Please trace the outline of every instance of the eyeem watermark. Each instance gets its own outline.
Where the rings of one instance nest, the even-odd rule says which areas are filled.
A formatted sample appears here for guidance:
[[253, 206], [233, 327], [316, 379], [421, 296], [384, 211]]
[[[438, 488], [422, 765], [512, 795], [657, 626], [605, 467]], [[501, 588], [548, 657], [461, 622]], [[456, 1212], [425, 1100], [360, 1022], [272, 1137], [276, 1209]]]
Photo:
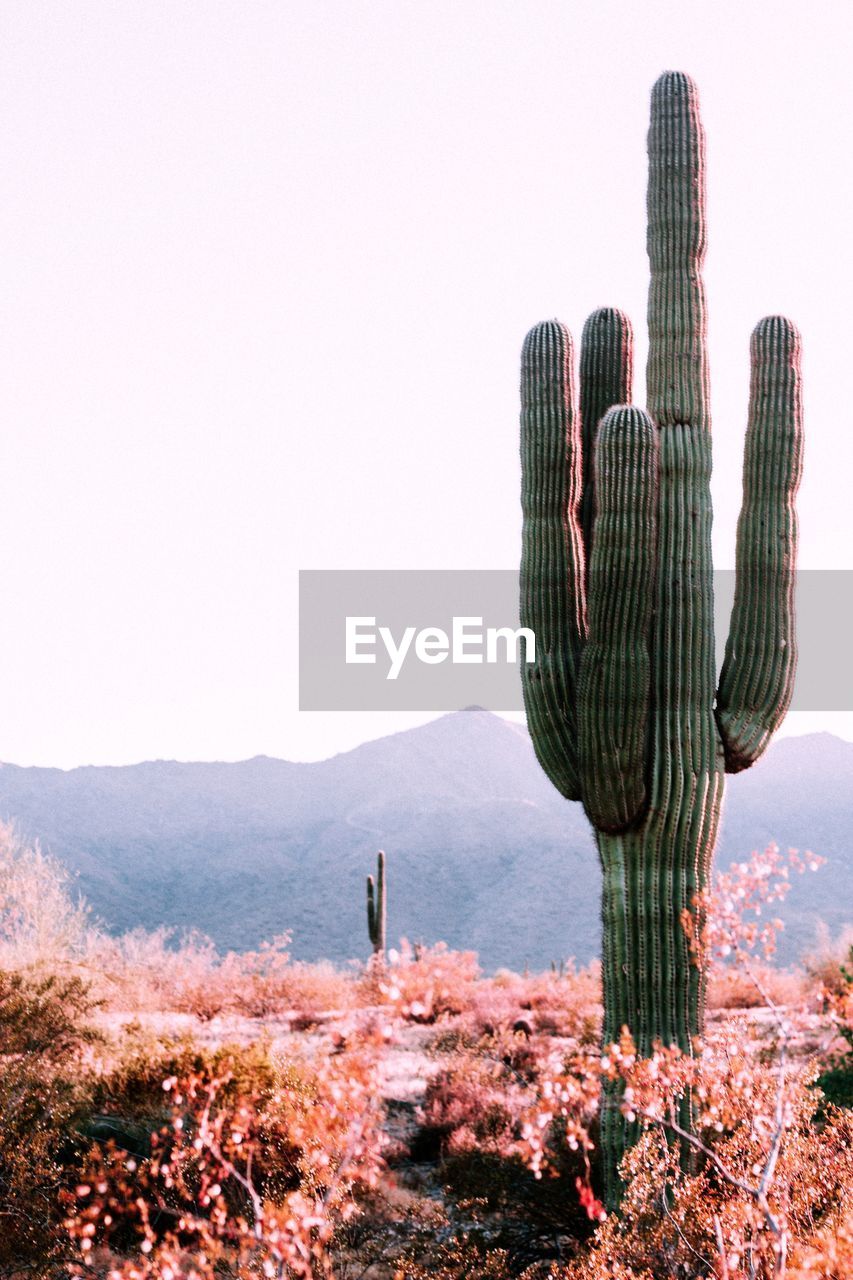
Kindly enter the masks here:
[[[543, 639], [520, 625], [518, 571], [324, 571], [302, 571], [299, 583], [299, 706], [306, 711], [450, 711], [474, 704], [499, 712], [521, 711], [523, 704], [519, 665], [542, 657]], [[792, 709], [807, 711], [853, 711], [853, 665], [849, 657], [849, 638], [853, 631], [853, 571], [802, 571], [796, 576], [798, 669]], [[734, 573], [722, 570], [713, 574], [717, 668], [721, 666], [734, 590]]]
[[520, 639], [525, 641], [524, 652], [525, 662], [535, 662], [535, 634], [530, 628], [484, 627], [483, 616], [453, 616], [450, 632], [438, 627], [406, 627], [397, 639], [389, 626], [377, 626], [376, 616], [347, 616], [345, 620], [345, 659], [347, 664], [375, 664], [378, 660], [377, 650], [380, 640], [388, 660], [386, 680], [397, 680], [410, 653], [419, 662], [434, 666], [448, 660], [455, 664], [508, 663], [517, 668], [520, 658]]

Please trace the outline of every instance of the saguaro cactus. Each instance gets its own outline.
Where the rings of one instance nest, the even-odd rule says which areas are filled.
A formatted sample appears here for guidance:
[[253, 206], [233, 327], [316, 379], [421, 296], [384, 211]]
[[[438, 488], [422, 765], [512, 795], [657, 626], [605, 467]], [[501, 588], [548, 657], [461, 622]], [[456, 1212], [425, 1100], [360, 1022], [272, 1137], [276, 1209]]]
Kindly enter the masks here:
[[370, 874], [367, 878], [367, 916], [369, 938], [375, 955], [383, 959], [386, 946], [386, 877], [385, 854], [381, 849], [377, 855], [377, 874], [376, 879]]
[[[794, 501], [801, 471], [802, 423], [799, 334], [791, 322], [777, 315], [759, 321], [751, 340], [752, 373], [736, 562], [736, 592], [723, 671], [715, 693], [710, 491], [711, 449], [702, 264], [705, 253], [704, 139], [695, 84], [683, 73], [665, 73], [652, 89], [647, 248], [651, 267], [646, 413], [631, 406], [632, 336], [629, 321], [616, 309], [597, 310], [584, 325], [577, 395], [571, 335], [557, 320], [538, 325], [526, 336], [522, 364], [522, 623], [536, 633], [535, 663], [521, 662], [527, 719], [539, 762], [566, 799], [581, 800], [596, 831], [603, 873], [604, 1042], [612, 1042], [627, 1025], [643, 1055], [659, 1040], [691, 1052], [704, 1024], [704, 973], [693, 961], [682, 919], [707, 881], [719, 820], [725, 773], [747, 768], [760, 756], [790, 703], [796, 662], [793, 593], [797, 531]], [[614, 1090], [604, 1090], [602, 1144], [609, 1199], [618, 1196], [617, 1166], [629, 1137]]]

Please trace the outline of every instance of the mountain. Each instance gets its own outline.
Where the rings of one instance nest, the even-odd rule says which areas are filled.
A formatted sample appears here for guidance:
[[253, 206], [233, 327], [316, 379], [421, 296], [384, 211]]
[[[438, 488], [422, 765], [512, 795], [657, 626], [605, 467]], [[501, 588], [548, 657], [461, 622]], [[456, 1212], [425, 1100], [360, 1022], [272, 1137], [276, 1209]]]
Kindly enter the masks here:
[[[379, 846], [387, 850], [389, 869], [389, 940], [404, 936], [478, 950], [484, 967], [546, 967], [552, 958], [574, 955], [581, 962], [598, 953], [600, 879], [596, 851], [580, 806], [563, 801], [540, 771], [524, 728], [474, 707], [317, 763], [293, 763], [262, 757], [235, 764], [154, 762], [125, 767], [85, 767], [68, 771], [0, 765], [0, 817], [12, 820], [76, 873], [81, 891], [109, 928], [195, 927], [212, 936], [221, 948], [245, 949], [289, 928], [297, 958], [343, 960], [368, 953], [363, 884]], [[783, 913], [789, 925], [780, 954], [790, 960], [813, 941], [819, 918], [835, 930], [853, 918], [853, 745], [825, 733], [781, 740], [754, 769], [729, 781], [718, 860], [726, 863], [770, 842], [821, 852], [829, 862], [818, 874], [796, 877]]]

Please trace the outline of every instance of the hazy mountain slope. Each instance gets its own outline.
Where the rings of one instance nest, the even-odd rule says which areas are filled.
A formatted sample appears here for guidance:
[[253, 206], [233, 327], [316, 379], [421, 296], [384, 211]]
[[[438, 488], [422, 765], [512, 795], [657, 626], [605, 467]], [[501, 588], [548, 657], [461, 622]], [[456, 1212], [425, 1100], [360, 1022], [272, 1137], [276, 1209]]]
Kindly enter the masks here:
[[[572, 954], [583, 960], [599, 949], [599, 879], [597, 855], [580, 807], [563, 802], [539, 769], [523, 728], [474, 709], [370, 743], [321, 763], [295, 764], [261, 757], [237, 764], [150, 763], [124, 768], [84, 768], [71, 771], [0, 766], [0, 817], [11, 817], [78, 873], [81, 890], [112, 929], [166, 924], [201, 928], [224, 947], [246, 947], [285, 929], [292, 929], [296, 956], [344, 959], [367, 952], [363, 885], [380, 844], [389, 854], [389, 937], [406, 936], [477, 949], [485, 965], [544, 966], [554, 957]], [[818, 915], [836, 927], [852, 916], [853, 745], [824, 734], [779, 742], [755, 770], [731, 780], [719, 855], [729, 861], [770, 840], [822, 852], [831, 859], [829, 868], [794, 884], [788, 909], [792, 925], [788, 955], [810, 942]]]

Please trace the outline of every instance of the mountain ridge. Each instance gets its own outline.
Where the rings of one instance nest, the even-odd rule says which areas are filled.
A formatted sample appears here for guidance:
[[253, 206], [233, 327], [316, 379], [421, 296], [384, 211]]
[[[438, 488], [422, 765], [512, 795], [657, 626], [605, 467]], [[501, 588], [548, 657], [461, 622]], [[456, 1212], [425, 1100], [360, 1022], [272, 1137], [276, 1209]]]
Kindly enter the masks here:
[[[70, 867], [94, 911], [115, 931], [138, 927], [200, 928], [224, 948], [243, 949], [290, 928], [296, 958], [339, 961], [368, 954], [363, 882], [379, 846], [389, 858], [389, 940], [402, 936], [477, 950], [485, 967], [545, 967], [552, 959], [574, 954], [582, 962], [598, 952], [600, 875], [592, 836], [581, 809], [560, 797], [539, 769], [525, 727], [474, 707], [365, 743], [322, 761], [296, 762], [260, 755], [238, 763], [151, 761], [125, 766], [83, 766], [70, 770], [6, 764], [0, 769], [0, 814]], [[815, 876], [796, 877], [782, 913], [790, 927], [779, 954], [788, 961], [812, 942], [819, 917], [835, 931], [849, 920], [853, 872], [853, 743], [823, 733], [781, 739], [753, 769], [729, 781], [717, 865], [742, 857], [770, 840], [827, 855], [830, 864]]]

